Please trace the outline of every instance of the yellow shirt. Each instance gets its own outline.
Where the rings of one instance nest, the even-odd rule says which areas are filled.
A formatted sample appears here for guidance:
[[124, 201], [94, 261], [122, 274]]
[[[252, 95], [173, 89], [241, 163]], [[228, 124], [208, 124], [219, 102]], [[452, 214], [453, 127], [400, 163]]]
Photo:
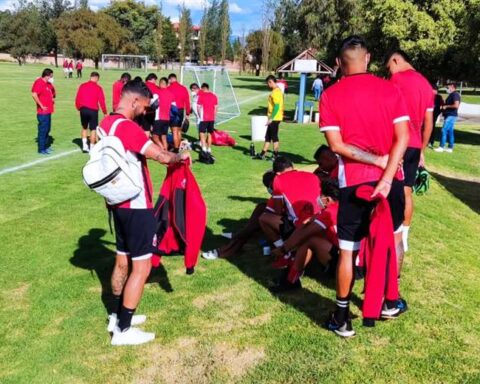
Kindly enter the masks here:
[[[284, 110], [284, 97], [282, 92], [279, 87], [278, 87], [273, 90], [269, 96], [268, 101], [268, 117], [272, 119], [274, 121], [281, 121], [283, 120]], [[279, 109], [276, 115], [277, 116], [271, 116], [274, 108], [275, 103], [279, 105]]]

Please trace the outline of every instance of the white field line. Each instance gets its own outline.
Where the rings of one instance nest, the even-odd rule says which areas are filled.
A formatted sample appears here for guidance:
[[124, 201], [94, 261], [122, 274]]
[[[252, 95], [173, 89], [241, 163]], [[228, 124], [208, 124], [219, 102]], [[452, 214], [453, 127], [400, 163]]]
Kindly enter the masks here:
[[[0, 169], [0, 176], [11, 173], [14, 173], [31, 167], [40, 164], [53, 160], [54, 160], [71, 155], [75, 153], [79, 153], [80, 152], [79, 148], [74, 150], [70, 150], [46, 157], [29, 162], [17, 166], [6, 168]], [[261, 97], [265, 97], [266, 93], [247, 98], [239, 102], [239, 106], [240, 105], [246, 104], [256, 99]], [[220, 123], [219, 125], [233, 119], [233, 117]]]

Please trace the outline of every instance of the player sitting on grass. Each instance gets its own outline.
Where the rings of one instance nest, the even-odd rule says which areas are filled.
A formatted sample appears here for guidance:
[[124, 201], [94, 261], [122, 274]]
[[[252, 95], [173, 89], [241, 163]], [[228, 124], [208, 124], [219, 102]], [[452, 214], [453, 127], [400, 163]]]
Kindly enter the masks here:
[[317, 150], [313, 156], [318, 166], [313, 173], [321, 180], [325, 179], [332, 178], [338, 179], [338, 158], [336, 154], [326, 145], [321, 145]]
[[[208, 260], [213, 260], [219, 258], [228, 258], [240, 252], [249, 239], [256, 235], [261, 230], [259, 222], [260, 216], [264, 213], [267, 206], [267, 202], [257, 204], [257, 205], [253, 211], [246, 225], [238, 232], [233, 235], [229, 243], [217, 249], [216, 249], [202, 253], [202, 257]], [[263, 176], [262, 180], [270, 195], [272, 192], [272, 187], [275, 175], [274, 171], [268, 171]]]
[[296, 289], [301, 287], [300, 278], [311, 259], [314, 253], [321, 265], [325, 267], [325, 271], [334, 272], [338, 258], [338, 239], [336, 230], [339, 192], [338, 181], [334, 179], [324, 179], [322, 182], [322, 194], [320, 201], [323, 209], [304, 225], [294, 231], [292, 235], [286, 240], [282, 246], [273, 250], [272, 255], [279, 259], [283, 258], [292, 251], [296, 250], [294, 259], [291, 263], [288, 273], [280, 282], [277, 286], [272, 287], [271, 291], [275, 293]]
[[209, 90], [209, 86], [206, 82], [201, 85], [202, 92], [199, 95], [197, 102], [197, 108], [198, 116], [200, 116], [201, 121], [199, 125], [200, 140], [202, 152], [211, 153], [212, 137], [215, 128], [214, 127], [218, 104], [218, 99], [216, 95]]
[[168, 149], [167, 137], [169, 128], [171, 112], [176, 114], [177, 110], [174, 96], [168, 88], [168, 78], [162, 77], [159, 82], [158, 96], [159, 98], [159, 105], [155, 112], [155, 119], [152, 132], [152, 139], [156, 144], [161, 146], [165, 149]]
[[[294, 170], [292, 162], [287, 158], [283, 156], [278, 156], [273, 163], [273, 169], [276, 174], [273, 185], [272, 203], [268, 204], [266, 210], [260, 218], [260, 225], [267, 239], [277, 248], [283, 246], [285, 240], [289, 237], [296, 227], [300, 226], [307, 221], [314, 215], [320, 212], [320, 207], [318, 202], [321, 192], [319, 178], [312, 173]], [[281, 269], [289, 264], [286, 259], [282, 259], [282, 263], [273, 266]]]

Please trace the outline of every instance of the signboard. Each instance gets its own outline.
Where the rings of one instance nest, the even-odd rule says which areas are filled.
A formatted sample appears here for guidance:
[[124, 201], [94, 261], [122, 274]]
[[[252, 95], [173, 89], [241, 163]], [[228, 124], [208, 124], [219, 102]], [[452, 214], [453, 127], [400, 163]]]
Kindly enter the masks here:
[[315, 60], [310, 60], [298, 59], [294, 61], [294, 71], [302, 73], [309, 73], [316, 72], [317, 70], [317, 61]]

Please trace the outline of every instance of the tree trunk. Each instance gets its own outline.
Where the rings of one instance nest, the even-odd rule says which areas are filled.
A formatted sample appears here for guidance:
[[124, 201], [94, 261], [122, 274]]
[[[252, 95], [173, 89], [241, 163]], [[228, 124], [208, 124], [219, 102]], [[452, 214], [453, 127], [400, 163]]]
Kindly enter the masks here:
[[58, 48], [56, 45], [54, 48], [54, 57], [55, 67], [58, 68]]

